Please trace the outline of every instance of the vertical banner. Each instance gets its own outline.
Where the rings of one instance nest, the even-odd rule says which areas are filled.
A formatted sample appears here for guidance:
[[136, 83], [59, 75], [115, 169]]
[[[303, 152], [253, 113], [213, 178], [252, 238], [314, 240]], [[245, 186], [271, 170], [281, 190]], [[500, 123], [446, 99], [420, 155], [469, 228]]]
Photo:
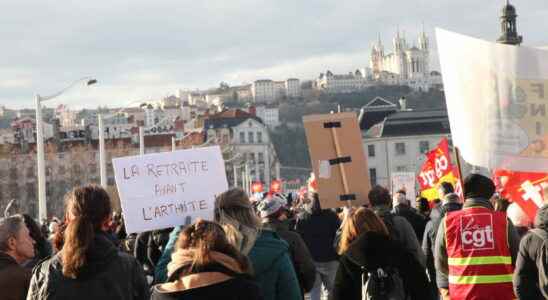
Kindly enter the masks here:
[[416, 192], [416, 186], [415, 173], [411, 172], [392, 172], [391, 175], [391, 190], [393, 195], [400, 190], [404, 190], [408, 199], [413, 203], [415, 202]]
[[505, 45], [477, 39], [436, 28], [436, 34], [441, 68], [453, 142], [460, 149], [462, 157], [470, 164], [491, 169], [503, 169], [512, 171], [544, 173], [548, 169], [548, 118], [547, 114], [548, 94], [548, 51], [540, 49], [521, 46]]
[[451, 158], [449, 150], [447, 138], [443, 138], [436, 148], [426, 153], [426, 159], [417, 178], [420, 186], [421, 196], [426, 198], [430, 201], [439, 198], [437, 187], [443, 182], [449, 182], [454, 186], [457, 194], [462, 195], [462, 191], [460, 182], [458, 172], [451, 162]]
[[227, 190], [228, 186], [223, 158], [219, 146], [202, 148], [119, 158], [113, 159], [114, 173], [123, 211], [126, 229], [128, 233], [141, 232], [181, 225], [200, 218], [209, 220], [213, 219], [214, 204], [215, 196]]

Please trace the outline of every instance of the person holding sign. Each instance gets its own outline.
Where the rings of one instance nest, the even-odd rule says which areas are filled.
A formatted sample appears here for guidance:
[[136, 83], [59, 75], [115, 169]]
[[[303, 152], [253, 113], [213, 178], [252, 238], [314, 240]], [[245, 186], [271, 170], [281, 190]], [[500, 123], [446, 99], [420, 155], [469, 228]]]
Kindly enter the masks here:
[[251, 275], [252, 271], [248, 259], [229, 243], [222, 227], [215, 222], [201, 220], [184, 229], [180, 234], [172, 256], [172, 260], [168, 266], [168, 283], [161, 284], [154, 286], [151, 299], [160, 300], [192, 299], [196, 300], [205, 299], [263, 300], [262, 294], [258, 285], [251, 281]]
[[[229, 242], [250, 259], [254, 271], [255, 281], [260, 287], [266, 300], [300, 300], [301, 296], [299, 284], [289, 254], [288, 245], [278, 237], [276, 233], [268, 230], [261, 230], [261, 223], [259, 218], [255, 213], [248, 197], [244, 191], [236, 188], [227, 191], [217, 196], [215, 201], [214, 218], [223, 228]], [[170, 239], [155, 271], [156, 282], [164, 282], [166, 278], [166, 268], [171, 259], [171, 255], [181, 227], [177, 227], [170, 235]]]
[[99, 186], [90, 185], [76, 188], [67, 194], [66, 213], [67, 225], [64, 236], [64, 243], [61, 250], [51, 258], [38, 264], [33, 271], [27, 300], [38, 299], [42, 300], [53, 299], [77, 299], [81, 300], [98, 299], [144, 300], [149, 298], [148, 285], [140, 265], [134, 258], [118, 250], [107, 235], [112, 211], [110, 199], [106, 191]]

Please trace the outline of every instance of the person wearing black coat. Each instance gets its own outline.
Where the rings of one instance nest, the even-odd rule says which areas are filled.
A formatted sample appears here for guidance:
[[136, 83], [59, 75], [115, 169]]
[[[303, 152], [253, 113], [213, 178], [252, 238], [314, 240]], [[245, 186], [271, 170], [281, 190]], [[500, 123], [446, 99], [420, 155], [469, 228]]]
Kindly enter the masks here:
[[[433, 299], [428, 287], [428, 281], [422, 265], [414, 255], [408, 251], [399, 243], [390, 238], [389, 231], [381, 218], [376, 215], [374, 211], [366, 208], [360, 208], [345, 218], [339, 250], [342, 254], [336, 276], [331, 300], [357, 300], [362, 299], [362, 289], [368, 278], [368, 273], [376, 272], [380, 268], [386, 271], [395, 270], [393, 274], [398, 273], [404, 286], [399, 291], [410, 299], [425, 300]], [[399, 292], [391, 289], [385, 292]]]
[[531, 230], [520, 242], [513, 279], [513, 284], [515, 293], [519, 299], [535, 300], [540, 299], [548, 299], [548, 274], [545, 273], [548, 268], [548, 253], [542, 253], [541, 250], [543, 243], [548, 243], [548, 227], [548, 204], [545, 204], [537, 213], [535, 220], [535, 229]]
[[327, 209], [321, 209], [320, 202], [317, 194], [313, 194], [311, 198], [311, 202], [305, 205], [305, 211], [298, 215], [295, 226], [296, 230], [301, 236], [310, 252], [314, 262], [317, 272], [315, 284], [310, 293], [311, 300], [320, 300], [322, 292], [322, 284], [325, 288], [324, 291], [327, 291], [327, 298], [331, 292], [338, 264], [338, 255], [333, 246], [337, 232], [340, 226], [340, 219], [334, 211]]
[[39, 263], [33, 270], [27, 300], [64, 300], [75, 299], [82, 300], [93, 299], [144, 300], [149, 298], [149, 288], [141, 268], [136, 259], [127, 254], [120, 251], [114, 244], [108, 232], [111, 213], [111, 204], [109, 196], [103, 188], [93, 185], [76, 188], [66, 195], [67, 202], [66, 207], [67, 225], [64, 231], [64, 238], [60, 251], [52, 257]]
[[393, 211], [394, 215], [402, 217], [406, 219], [411, 225], [417, 237], [418, 241], [422, 241], [424, 231], [428, 218], [420, 214], [413, 208], [408, 204], [409, 202], [406, 198], [405, 193], [399, 192], [394, 195], [393, 204]]

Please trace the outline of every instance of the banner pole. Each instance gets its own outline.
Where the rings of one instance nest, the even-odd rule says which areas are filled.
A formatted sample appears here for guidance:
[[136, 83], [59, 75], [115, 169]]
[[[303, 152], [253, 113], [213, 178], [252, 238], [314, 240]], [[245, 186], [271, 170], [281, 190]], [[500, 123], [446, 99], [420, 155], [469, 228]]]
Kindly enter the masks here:
[[461, 163], [460, 156], [460, 149], [456, 146], [453, 147], [453, 148], [456, 160], [457, 167], [459, 175], [459, 181], [461, 185], [462, 194], [464, 195], [464, 189], [463, 176]]

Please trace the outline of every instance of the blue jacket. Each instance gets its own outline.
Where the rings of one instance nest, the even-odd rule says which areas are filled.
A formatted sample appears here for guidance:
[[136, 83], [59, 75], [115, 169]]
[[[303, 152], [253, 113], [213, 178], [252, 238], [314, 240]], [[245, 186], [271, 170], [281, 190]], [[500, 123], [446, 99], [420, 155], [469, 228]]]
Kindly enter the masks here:
[[[248, 256], [253, 267], [256, 282], [261, 288], [265, 300], [298, 300], [302, 299], [298, 280], [289, 256], [288, 247], [287, 243], [280, 239], [275, 232], [268, 230], [262, 230]], [[164, 252], [157, 265], [155, 271], [155, 281], [158, 283], [165, 282], [167, 278], [167, 266], [171, 259], [172, 251], [180, 231], [181, 227], [176, 227], [172, 232]]]

